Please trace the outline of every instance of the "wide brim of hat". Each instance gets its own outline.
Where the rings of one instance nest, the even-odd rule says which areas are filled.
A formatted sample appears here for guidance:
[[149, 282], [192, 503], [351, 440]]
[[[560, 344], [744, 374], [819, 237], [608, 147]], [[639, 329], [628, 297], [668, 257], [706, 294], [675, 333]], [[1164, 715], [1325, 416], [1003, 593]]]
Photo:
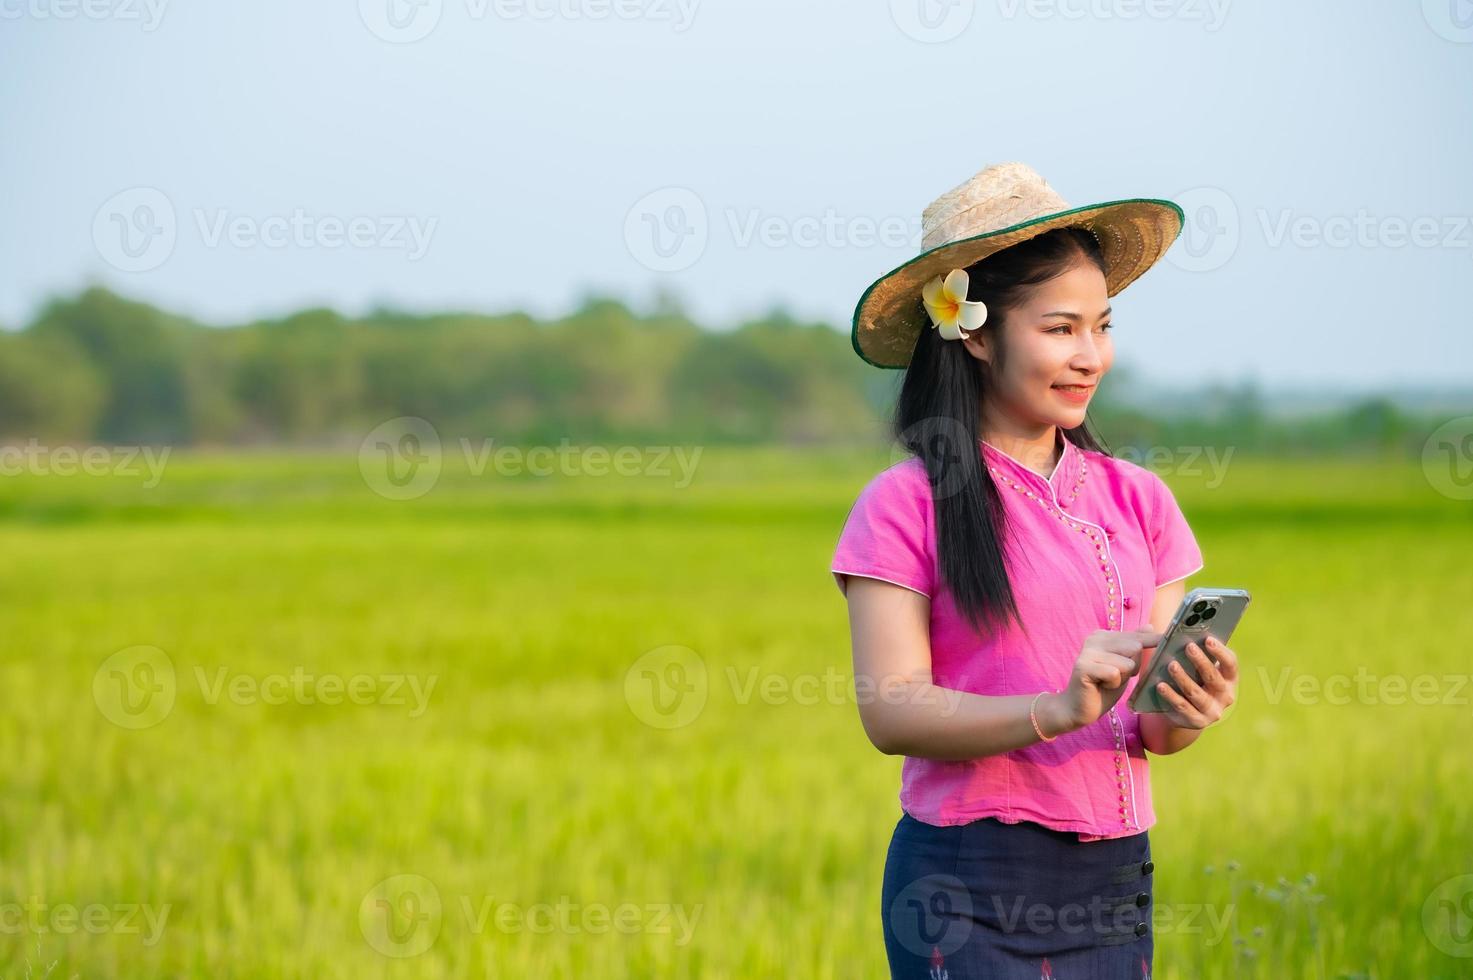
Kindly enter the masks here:
[[1078, 226], [1092, 230], [1101, 242], [1108, 296], [1116, 295], [1158, 261], [1179, 235], [1184, 224], [1184, 211], [1172, 201], [1156, 199], [1128, 199], [1089, 205], [1051, 214], [986, 234], [950, 242], [924, 252], [876, 280], [865, 291], [854, 311], [852, 345], [861, 358], [877, 367], [894, 369], [907, 367], [921, 330], [930, 323], [921, 301], [922, 286], [932, 278], [972, 264], [996, 252], [1056, 228]]

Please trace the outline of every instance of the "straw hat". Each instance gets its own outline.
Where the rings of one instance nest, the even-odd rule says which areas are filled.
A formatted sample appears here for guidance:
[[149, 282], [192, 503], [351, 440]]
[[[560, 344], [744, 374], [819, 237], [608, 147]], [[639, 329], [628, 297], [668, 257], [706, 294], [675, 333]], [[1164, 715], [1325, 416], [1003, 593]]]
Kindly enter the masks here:
[[855, 351], [867, 362], [881, 368], [906, 368], [921, 330], [932, 325], [922, 301], [922, 287], [931, 279], [970, 265], [1005, 248], [1060, 227], [1079, 226], [1091, 231], [1102, 245], [1108, 296], [1117, 294], [1159, 260], [1180, 233], [1185, 218], [1181, 207], [1167, 200], [1134, 198], [1072, 208], [1029, 166], [1017, 162], [991, 165], [936, 199], [922, 211], [922, 253], [872, 283], [861, 298], [854, 313], [852, 341]]

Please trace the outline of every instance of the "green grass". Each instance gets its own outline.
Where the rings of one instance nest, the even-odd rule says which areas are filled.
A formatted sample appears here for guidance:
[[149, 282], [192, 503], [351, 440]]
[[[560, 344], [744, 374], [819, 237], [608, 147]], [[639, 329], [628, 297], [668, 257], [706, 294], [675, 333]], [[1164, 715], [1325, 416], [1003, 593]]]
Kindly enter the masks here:
[[[0, 483], [0, 592], [5, 608], [0, 816], [0, 976], [123, 976], [442, 977], [883, 977], [878, 900], [884, 853], [896, 818], [899, 763], [866, 743], [847, 687], [822, 686], [850, 668], [845, 608], [826, 565], [853, 496], [890, 459], [885, 453], [707, 449], [688, 487], [677, 475], [502, 477], [453, 464], [421, 498], [389, 501], [369, 491], [354, 457], [173, 454], [157, 487], [138, 476], [6, 476]], [[1441, 679], [1471, 671], [1473, 519], [1468, 505], [1435, 494], [1416, 463], [1233, 461], [1223, 482], [1164, 472], [1195, 528], [1208, 564], [1190, 583], [1250, 587], [1256, 599], [1233, 645], [1245, 665], [1238, 706], [1187, 752], [1153, 761], [1158, 904], [1230, 917], [1224, 938], [1165, 923], [1157, 935], [1156, 977], [1453, 977], [1473, 974], [1473, 959], [1448, 955], [1439, 897], [1473, 910], [1473, 885], [1439, 884], [1473, 872], [1473, 691]], [[174, 667], [172, 710], [149, 728], [121, 727], [98, 670], [112, 654], [157, 647]], [[680, 728], [658, 728], [648, 702], [626, 697], [626, 677], [642, 655], [668, 646], [708, 680], [705, 707]], [[414, 957], [385, 956], [365, 936], [359, 909], [379, 923], [374, 885], [397, 874], [434, 885], [441, 907], [408, 936], [435, 940]], [[1376, 695], [1340, 705], [1288, 692], [1272, 703], [1284, 667], [1314, 686], [1338, 674], [1431, 675], [1456, 705], [1393, 704]], [[245, 685], [295, 674], [374, 685], [360, 703], [273, 703], [211, 691], [221, 672]], [[524, 916], [562, 901], [575, 907], [566, 925], [533, 932]], [[430, 691], [426, 703], [389, 703], [388, 683], [408, 676]], [[98, 928], [66, 930], [65, 909], [91, 906]], [[1290, 889], [1313, 874], [1313, 939], [1302, 893]], [[1234, 963], [1233, 926], [1255, 955]], [[142, 910], [168, 914], [155, 937]], [[785, 693], [811, 683], [816, 704]], [[622, 904], [626, 933], [608, 924]]]

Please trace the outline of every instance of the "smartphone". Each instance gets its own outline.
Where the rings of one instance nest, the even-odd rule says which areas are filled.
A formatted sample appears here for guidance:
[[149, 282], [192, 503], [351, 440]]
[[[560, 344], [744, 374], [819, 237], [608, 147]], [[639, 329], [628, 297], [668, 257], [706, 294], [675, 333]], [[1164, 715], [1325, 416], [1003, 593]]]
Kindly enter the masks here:
[[1173, 660], [1181, 664], [1187, 675], [1200, 685], [1201, 678], [1187, 651], [1187, 644], [1195, 642], [1211, 660], [1213, 656], [1204, 643], [1209, 634], [1226, 644], [1252, 598], [1247, 591], [1236, 589], [1197, 588], [1187, 593], [1163, 634], [1127, 703], [1136, 713], [1162, 713], [1172, 709], [1156, 688], [1163, 680], [1173, 688], [1178, 688], [1167, 669]]

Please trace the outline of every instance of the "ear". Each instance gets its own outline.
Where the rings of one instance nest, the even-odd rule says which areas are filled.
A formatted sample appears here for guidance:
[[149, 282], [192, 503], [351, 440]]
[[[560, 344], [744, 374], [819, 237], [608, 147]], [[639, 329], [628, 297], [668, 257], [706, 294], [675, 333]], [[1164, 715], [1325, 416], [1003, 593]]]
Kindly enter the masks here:
[[992, 351], [987, 333], [981, 329], [973, 332], [966, 338], [961, 341], [968, 354], [976, 359], [990, 365], [992, 355]]

